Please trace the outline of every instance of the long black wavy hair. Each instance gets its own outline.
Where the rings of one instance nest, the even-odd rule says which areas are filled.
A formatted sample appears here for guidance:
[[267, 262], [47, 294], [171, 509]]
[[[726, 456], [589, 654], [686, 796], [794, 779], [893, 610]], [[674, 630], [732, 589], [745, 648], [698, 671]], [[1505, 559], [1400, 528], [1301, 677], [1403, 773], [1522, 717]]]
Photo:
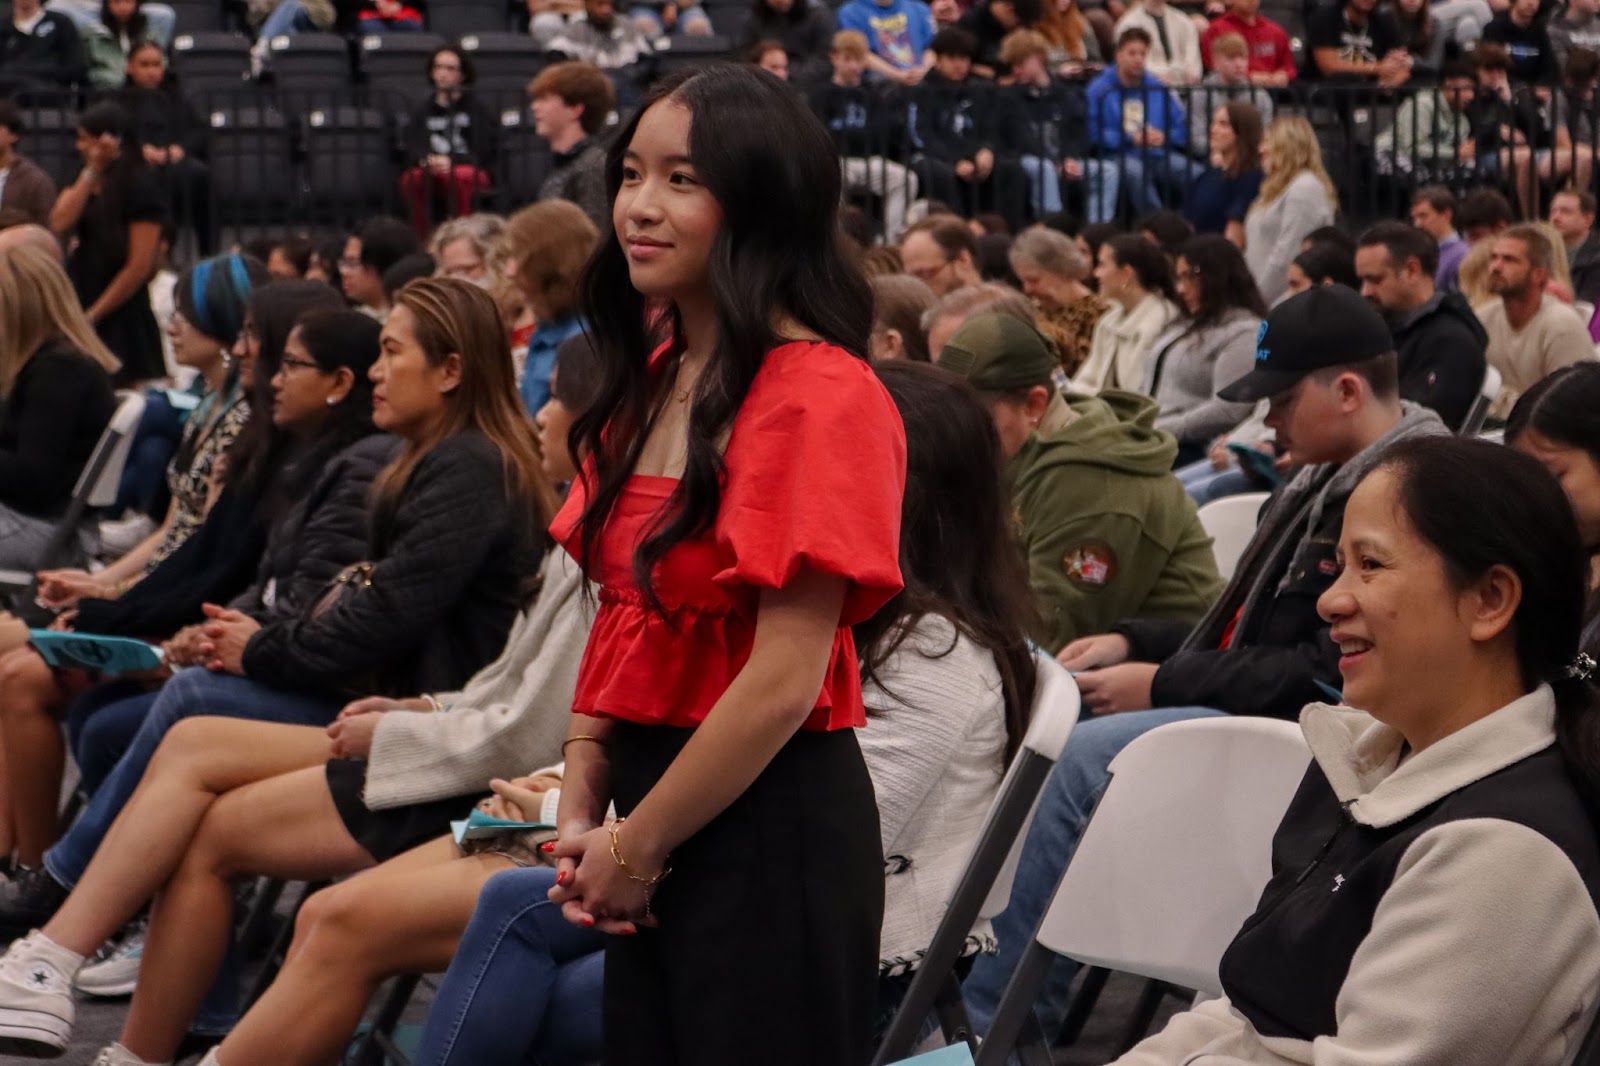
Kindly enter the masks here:
[[[872, 323], [872, 289], [843, 249], [838, 220], [842, 184], [838, 158], [829, 134], [799, 96], [765, 73], [743, 65], [719, 64], [678, 73], [658, 84], [609, 146], [605, 171], [608, 195], [613, 202], [621, 185], [624, 157], [644, 113], [667, 100], [690, 111], [689, 155], [699, 180], [718, 202], [724, 219], [711, 248], [709, 270], [717, 332], [711, 357], [696, 383], [689, 415], [687, 467], [673, 495], [634, 556], [634, 575], [648, 605], [661, 610], [651, 579], [654, 566], [674, 545], [708, 531], [719, 512], [723, 464], [720, 446], [769, 351], [783, 342], [774, 325], [782, 317], [865, 360]], [[599, 244], [580, 284], [580, 307], [599, 356], [600, 381], [594, 404], [576, 420], [569, 439], [574, 453], [592, 457], [582, 476], [587, 497], [581, 520], [581, 559], [590, 573], [595, 547], [660, 408], [647, 362], [664, 332], [672, 360], [682, 355], [681, 325], [676, 309], [669, 306], [658, 328], [652, 306], [631, 284], [628, 263], [617, 234]]]

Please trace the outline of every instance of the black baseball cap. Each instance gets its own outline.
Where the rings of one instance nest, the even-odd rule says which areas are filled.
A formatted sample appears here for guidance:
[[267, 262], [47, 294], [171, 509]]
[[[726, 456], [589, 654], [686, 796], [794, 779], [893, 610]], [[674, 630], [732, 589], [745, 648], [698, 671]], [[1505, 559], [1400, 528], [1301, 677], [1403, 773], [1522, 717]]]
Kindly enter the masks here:
[[1269, 313], [1258, 334], [1255, 366], [1250, 372], [1218, 391], [1218, 398], [1233, 402], [1254, 402], [1286, 391], [1314, 371], [1358, 363], [1396, 350], [1388, 325], [1370, 303], [1353, 289], [1341, 284], [1317, 285], [1276, 305]]

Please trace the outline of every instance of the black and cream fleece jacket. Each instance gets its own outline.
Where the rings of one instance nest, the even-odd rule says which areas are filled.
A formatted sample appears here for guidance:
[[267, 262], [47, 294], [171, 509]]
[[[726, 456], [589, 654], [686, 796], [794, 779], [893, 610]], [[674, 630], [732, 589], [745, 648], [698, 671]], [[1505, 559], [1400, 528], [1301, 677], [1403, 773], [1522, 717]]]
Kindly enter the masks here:
[[1407, 758], [1398, 732], [1351, 708], [1313, 704], [1302, 711], [1301, 726], [1315, 759], [1274, 837], [1271, 878], [1258, 906], [1225, 953], [1219, 970], [1226, 996], [1175, 1017], [1166, 1029], [1117, 1060], [1117, 1066], [1242, 1066], [1248, 1064], [1339, 1066], [1559, 1066], [1579, 1043], [1600, 986], [1600, 840], [1555, 745], [1555, 702], [1549, 687], [1543, 687]]

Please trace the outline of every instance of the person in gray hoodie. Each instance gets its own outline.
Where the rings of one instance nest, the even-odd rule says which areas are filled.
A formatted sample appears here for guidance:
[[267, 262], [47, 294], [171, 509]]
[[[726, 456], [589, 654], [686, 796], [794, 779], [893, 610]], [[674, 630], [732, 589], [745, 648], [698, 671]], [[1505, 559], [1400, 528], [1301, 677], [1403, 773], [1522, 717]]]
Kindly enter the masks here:
[[1401, 398], [1435, 410], [1448, 427], [1460, 428], [1481, 389], [1486, 369], [1487, 332], [1463, 295], [1456, 291], [1436, 292], [1434, 280], [1439, 255], [1436, 241], [1423, 230], [1394, 220], [1375, 225], [1360, 237], [1355, 263], [1364, 296], [1384, 315], [1393, 334], [1398, 357]]
[[1268, 310], [1241, 252], [1228, 238], [1213, 234], [1193, 238], [1181, 247], [1176, 262], [1176, 286], [1185, 314], [1157, 339], [1149, 365], [1150, 378], [1144, 391], [1154, 397], [1160, 409], [1155, 426], [1176, 436], [1178, 444], [1177, 464], [1182, 466], [1201, 458], [1215, 438], [1233, 428], [1249, 415], [1252, 406], [1220, 400], [1216, 392], [1248, 371], [1254, 359], [1256, 338]]

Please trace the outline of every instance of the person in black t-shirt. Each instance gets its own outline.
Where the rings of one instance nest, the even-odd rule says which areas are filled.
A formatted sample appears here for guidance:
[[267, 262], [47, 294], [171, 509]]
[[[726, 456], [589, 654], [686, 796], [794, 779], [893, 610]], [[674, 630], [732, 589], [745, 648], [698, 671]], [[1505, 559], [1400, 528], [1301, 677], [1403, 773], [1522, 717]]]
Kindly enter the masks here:
[[61, 190], [51, 214], [51, 228], [63, 238], [75, 235], [77, 240], [66, 267], [86, 312], [103, 342], [123, 364], [116, 382], [121, 385], [167, 376], [157, 325], [149, 300], [147, 282], [154, 272], [166, 210], [160, 184], [137, 150], [126, 111], [116, 103], [104, 102], [86, 109], [79, 117], [77, 143], [85, 166], [76, 181]]
[[1552, 85], [1559, 79], [1554, 50], [1543, 19], [1539, 18], [1541, 0], [1513, 0], [1509, 9], [1501, 12], [1484, 28], [1483, 40], [1503, 44], [1510, 61], [1509, 73], [1513, 82]]
[[1377, 0], [1347, 0], [1342, 5], [1320, 9], [1308, 21], [1308, 38], [1315, 66], [1322, 78], [1372, 80], [1382, 87], [1396, 87], [1410, 79], [1411, 59], [1406, 50], [1404, 35], [1388, 14], [1377, 10]]

